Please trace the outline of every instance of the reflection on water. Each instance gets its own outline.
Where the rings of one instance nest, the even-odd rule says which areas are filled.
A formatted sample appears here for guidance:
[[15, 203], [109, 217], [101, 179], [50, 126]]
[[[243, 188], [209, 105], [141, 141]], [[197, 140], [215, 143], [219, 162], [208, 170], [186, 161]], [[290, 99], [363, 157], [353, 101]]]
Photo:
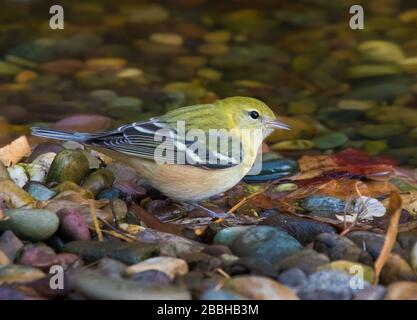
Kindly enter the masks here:
[[55, 3], [48, 1], [3, 1], [0, 21], [0, 143], [25, 132], [27, 125], [40, 122], [53, 122], [72, 114], [88, 113], [111, 116], [114, 125], [144, 119], [180, 106], [212, 101], [219, 97], [239, 95], [257, 97], [268, 103], [292, 125], [293, 130], [272, 136], [275, 150], [296, 153], [311, 149], [330, 150], [351, 147], [365, 149], [371, 154], [393, 154], [405, 163], [417, 164], [417, 7], [414, 0], [381, 0], [361, 1], [365, 11], [365, 30], [349, 29], [349, 6], [358, 2], [313, 0], [297, 1], [217, 1], [195, 0], [139, 1], [61, 1], [65, 11], [65, 30], [51, 30], [49, 26], [49, 7]]

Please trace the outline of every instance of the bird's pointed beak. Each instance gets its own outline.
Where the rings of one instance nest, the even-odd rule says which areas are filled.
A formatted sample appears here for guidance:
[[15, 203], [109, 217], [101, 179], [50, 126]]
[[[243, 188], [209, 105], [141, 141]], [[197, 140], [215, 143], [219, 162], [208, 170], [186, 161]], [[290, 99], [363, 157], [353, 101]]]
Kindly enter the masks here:
[[278, 129], [290, 130], [292, 128], [289, 125], [276, 119], [271, 121], [266, 122], [266, 124], [269, 128]]

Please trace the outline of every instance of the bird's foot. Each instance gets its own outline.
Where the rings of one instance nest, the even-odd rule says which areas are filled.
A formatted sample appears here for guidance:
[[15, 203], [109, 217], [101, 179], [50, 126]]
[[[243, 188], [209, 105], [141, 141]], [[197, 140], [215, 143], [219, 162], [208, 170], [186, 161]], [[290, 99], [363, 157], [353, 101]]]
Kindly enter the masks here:
[[227, 213], [218, 213], [203, 206], [197, 203], [193, 202], [188, 202], [186, 203], [196, 208], [200, 209], [202, 210], [209, 214], [212, 218], [216, 218], [217, 219], [221, 218], [225, 218], [231, 215]]

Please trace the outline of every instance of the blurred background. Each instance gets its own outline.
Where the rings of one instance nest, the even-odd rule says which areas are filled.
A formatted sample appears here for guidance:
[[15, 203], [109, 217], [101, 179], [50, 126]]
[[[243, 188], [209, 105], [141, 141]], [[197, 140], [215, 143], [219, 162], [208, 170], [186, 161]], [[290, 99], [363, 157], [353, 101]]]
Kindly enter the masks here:
[[[415, 0], [384, 0], [350, 1], [346, 0], [254, 1], [239, 0], [219, 1], [197, 0], [135, 1], [53, 1], [1, 0], [0, 21], [0, 146], [25, 133], [30, 125], [52, 125], [59, 120], [65, 128], [85, 123], [84, 129], [101, 130], [128, 122], [143, 120], [181, 106], [214, 101], [219, 98], [238, 95], [256, 97], [266, 102], [293, 127], [292, 131], [275, 133], [269, 140], [272, 149], [293, 155], [320, 152], [328, 153], [351, 147], [366, 150], [369, 154], [394, 156], [403, 164], [417, 166], [417, 4]], [[349, 9], [352, 4], [362, 4], [365, 13], [363, 30], [351, 30]], [[64, 9], [64, 30], [51, 30], [49, 7], [59, 3]], [[67, 118], [79, 114], [93, 115], [88, 117]]]

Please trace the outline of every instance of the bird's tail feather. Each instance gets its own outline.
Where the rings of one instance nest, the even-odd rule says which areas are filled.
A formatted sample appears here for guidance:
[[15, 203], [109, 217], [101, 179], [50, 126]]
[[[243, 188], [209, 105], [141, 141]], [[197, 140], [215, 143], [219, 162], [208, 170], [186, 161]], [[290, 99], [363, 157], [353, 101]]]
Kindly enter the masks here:
[[86, 142], [95, 136], [87, 133], [69, 132], [53, 129], [48, 128], [32, 127], [31, 130], [31, 135], [46, 138], [60, 140], [71, 141], [82, 142], [80, 143]]

